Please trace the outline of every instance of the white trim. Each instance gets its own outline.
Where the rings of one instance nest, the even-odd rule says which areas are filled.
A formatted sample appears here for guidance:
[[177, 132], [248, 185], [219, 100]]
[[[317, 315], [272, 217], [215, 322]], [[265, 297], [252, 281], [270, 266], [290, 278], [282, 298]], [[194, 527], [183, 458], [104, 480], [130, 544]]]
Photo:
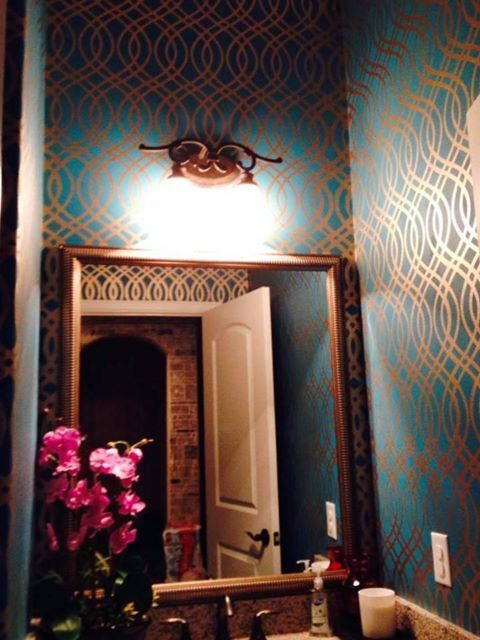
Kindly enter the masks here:
[[90, 315], [101, 316], [202, 316], [203, 313], [221, 304], [216, 302], [176, 301], [149, 301], [95, 300], [81, 300], [81, 315], [92, 316]]
[[[221, 304], [216, 302], [176, 301], [149, 301], [81, 300], [81, 316], [167, 316], [201, 317], [203, 313]], [[166, 390], [166, 458], [167, 462], [166, 481], [166, 509], [167, 521], [171, 515], [171, 502], [170, 489], [171, 471], [169, 462], [170, 458], [170, 439], [172, 428], [172, 419], [170, 409], [170, 376], [169, 372], [170, 358], [166, 357], [166, 377], [167, 381]]]

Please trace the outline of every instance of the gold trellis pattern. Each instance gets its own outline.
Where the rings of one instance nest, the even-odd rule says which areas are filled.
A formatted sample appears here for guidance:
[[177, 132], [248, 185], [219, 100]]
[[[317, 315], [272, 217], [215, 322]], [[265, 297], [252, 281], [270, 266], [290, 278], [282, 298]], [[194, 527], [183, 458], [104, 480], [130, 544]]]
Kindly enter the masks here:
[[129, 265], [117, 265], [87, 264], [82, 266], [82, 300], [137, 301], [167, 301], [224, 302], [248, 293], [248, 275], [246, 270], [242, 269], [233, 270], [229, 269], [204, 268], [166, 267], [161, 268]]
[[[82, 298], [87, 299], [139, 299], [144, 295], [151, 299], [172, 299], [177, 283], [187, 300], [196, 300], [196, 294], [201, 295], [205, 300], [214, 298], [218, 301], [229, 299], [245, 293], [248, 288], [248, 273], [243, 269], [178, 268], [136, 267], [121, 265], [107, 265], [87, 264], [82, 266], [82, 278], [89, 284], [83, 287]], [[362, 524], [359, 533], [359, 547], [374, 554], [376, 546], [372, 499], [372, 485], [369, 462], [368, 420], [366, 410], [363, 375], [363, 355], [360, 323], [358, 313], [357, 275], [354, 265], [348, 263], [345, 274], [345, 305], [351, 418], [354, 436], [355, 486], [358, 513]], [[59, 258], [57, 249], [44, 249], [43, 266], [42, 307], [42, 330], [40, 380], [40, 403], [42, 408], [49, 407], [54, 411], [57, 405], [60, 320]], [[36, 567], [41, 567], [42, 553], [41, 529], [39, 523]], [[111, 277], [116, 284], [111, 288], [105, 286]], [[206, 282], [210, 286], [212, 294], [205, 294]], [[129, 283], [131, 277], [135, 283], [132, 288]]]
[[[131, 246], [142, 238], [136, 219], [138, 193], [168, 172], [168, 159], [143, 156], [136, 149], [140, 141], [154, 144], [185, 135], [209, 138], [214, 143], [226, 139], [236, 139], [267, 155], [283, 155], [284, 163], [278, 166], [259, 165], [256, 177], [276, 216], [276, 230], [271, 240], [271, 247], [282, 253], [334, 253], [353, 258], [353, 236], [350, 204], [349, 157], [346, 125], [347, 119], [342, 38], [342, 9], [340, 0], [284, 0], [255, 0], [249, 3], [226, 0], [154, 3], [129, 0], [80, 0], [73, 4], [64, 0], [49, 1], [49, 34], [47, 43], [46, 191], [43, 240], [48, 248], [62, 243], [120, 246]], [[356, 272], [351, 264], [346, 273], [347, 323], [352, 414], [359, 477], [356, 483], [359, 510], [364, 514], [363, 547], [373, 551], [375, 545], [368, 463], [368, 427], [362, 371], [362, 345]], [[45, 301], [42, 351], [49, 356], [42, 365], [42, 400], [55, 395], [54, 367], [55, 311], [54, 285], [49, 279]], [[49, 277], [55, 272], [52, 254], [44, 260]]]
[[[347, 17], [350, 29], [347, 48], [351, 117], [352, 176], [356, 254], [362, 285], [364, 321], [378, 497], [381, 552], [386, 582], [407, 597], [478, 634], [480, 630], [480, 428], [480, 258], [474, 213], [465, 118], [467, 109], [480, 90], [480, 3], [475, 0], [426, 0], [399, 3], [392, 0], [347, 1]], [[444, 589], [435, 584], [432, 577], [430, 531], [448, 532], [454, 589]]]
[[[209, 138], [214, 143], [227, 138], [238, 140], [267, 155], [283, 155], [283, 165], [259, 165], [256, 177], [276, 217], [276, 229], [270, 244], [280, 253], [331, 253], [353, 258], [346, 100], [342, 35], [343, 13], [341, 0], [286, 0], [280, 3], [275, 0], [193, 2], [138, 3], [131, 0], [53, 1], [49, 2], [49, 33], [47, 50], [46, 191], [44, 234], [46, 247], [61, 243], [130, 246], [141, 238], [141, 231], [134, 221], [136, 193], [168, 173], [167, 157], [143, 157], [136, 149], [140, 141], [154, 144], [186, 135]], [[365, 547], [373, 552], [375, 545], [369, 474], [368, 427], [362, 364], [362, 346], [357, 277], [352, 264], [346, 271], [346, 307], [353, 425], [360, 478], [356, 484], [360, 509], [365, 515], [361, 533]]]
[[[251, 273], [250, 280], [253, 287], [270, 286], [272, 306], [273, 347], [275, 368], [275, 406], [277, 425], [277, 443], [280, 520], [282, 543], [282, 567], [284, 571], [296, 571], [299, 549], [308, 558], [331, 543], [326, 534], [324, 513], [326, 499], [340, 505], [338, 458], [334, 421], [334, 382], [331, 363], [331, 345], [328, 310], [327, 278], [325, 273], [295, 271], [291, 272], [260, 271]], [[337, 509], [338, 531], [342, 532], [341, 509]], [[342, 544], [341, 533], [337, 543]]]
[[[349, 194], [348, 149], [340, 0], [276, 1], [199, 0], [158, 2], [129, 0], [52, 0], [49, 4], [49, 29], [46, 78], [47, 103], [46, 148], [46, 203], [44, 221], [45, 245], [52, 246], [64, 243], [131, 247], [143, 237], [138, 223], [139, 199], [144, 190], [169, 173], [168, 157], [146, 155], [138, 151], [139, 142], [156, 144], [187, 136], [206, 139], [214, 144], [227, 139], [239, 140], [266, 155], [283, 156], [283, 165], [259, 165], [255, 175], [276, 217], [276, 229], [270, 243], [279, 252], [353, 254], [353, 239]], [[174, 215], [172, 211], [164, 212], [159, 201], [159, 214]]]

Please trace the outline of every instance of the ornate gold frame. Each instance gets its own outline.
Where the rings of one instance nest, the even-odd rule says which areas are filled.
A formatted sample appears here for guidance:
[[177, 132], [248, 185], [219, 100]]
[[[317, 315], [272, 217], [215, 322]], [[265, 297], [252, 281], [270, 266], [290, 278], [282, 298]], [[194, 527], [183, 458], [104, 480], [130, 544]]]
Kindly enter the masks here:
[[[78, 426], [79, 404], [79, 366], [81, 313], [80, 309], [81, 291], [81, 268], [83, 264], [117, 264], [163, 266], [243, 268], [253, 269], [314, 270], [326, 272], [331, 343], [334, 396], [334, 412], [342, 524], [342, 536], [345, 555], [351, 557], [356, 555], [356, 522], [354, 502], [352, 439], [348, 408], [347, 377], [343, 288], [344, 259], [338, 256], [261, 254], [254, 257], [229, 259], [222, 256], [208, 255], [192, 258], [164, 258], [151, 251], [95, 247], [61, 246], [62, 303], [62, 340], [60, 373], [61, 401], [61, 413], [67, 425]], [[177, 603], [206, 600], [227, 594], [240, 596], [275, 595], [301, 593], [311, 587], [312, 577], [306, 574], [300, 573], [274, 576], [160, 584], [154, 586], [156, 597], [163, 603]], [[347, 571], [324, 573], [324, 578], [329, 582], [341, 582], [346, 579]]]

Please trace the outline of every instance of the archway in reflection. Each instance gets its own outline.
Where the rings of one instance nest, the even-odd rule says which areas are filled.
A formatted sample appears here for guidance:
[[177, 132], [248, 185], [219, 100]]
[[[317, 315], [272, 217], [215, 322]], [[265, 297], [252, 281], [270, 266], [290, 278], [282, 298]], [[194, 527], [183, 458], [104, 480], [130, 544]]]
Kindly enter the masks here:
[[156, 581], [163, 581], [165, 577], [165, 561], [162, 542], [162, 534], [167, 518], [166, 391], [166, 355], [149, 341], [131, 336], [111, 336], [99, 339], [85, 346], [81, 351], [80, 418], [81, 431], [86, 434], [89, 448], [104, 447], [110, 440], [124, 440], [132, 444], [146, 437], [155, 441], [144, 448], [144, 457], [139, 467], [141, 477], [135, 489], [148, 505], [138, 521], [137, 541], [129, 548], [129, 553], [139, 554], [146, 560], [151, 578]]

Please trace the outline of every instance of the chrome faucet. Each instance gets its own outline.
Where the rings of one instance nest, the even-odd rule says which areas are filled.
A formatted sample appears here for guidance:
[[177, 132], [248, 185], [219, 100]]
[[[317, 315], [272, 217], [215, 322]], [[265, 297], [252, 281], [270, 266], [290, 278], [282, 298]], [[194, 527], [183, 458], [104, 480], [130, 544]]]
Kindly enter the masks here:
[[266, 640], [266, 636], [262, 625], [262, 621], [263, 617], [269, 615], [274, 614], [277, 612], [269, 609], [265, 609], [256, 613], [253, 619], [251, 632], [249, 640]]
[[191, 640], [190, 632], [188, 622], [182, 618], [172, 617], [161, 621], [162, 624], [176, 624], [180, 625], [180, 640]]
[[227, 617], [232, 617], [233, 615], [233, 607], [230, 596], [229, 595], [225, 595], [224, 599], [225, 609]]
[[230, 596], [226, 594], [222, 599], [218, 601], [217, 606], [217, 626], [215, 640], [229, 640], [228, 618], [233, 616], [233, 608]]

